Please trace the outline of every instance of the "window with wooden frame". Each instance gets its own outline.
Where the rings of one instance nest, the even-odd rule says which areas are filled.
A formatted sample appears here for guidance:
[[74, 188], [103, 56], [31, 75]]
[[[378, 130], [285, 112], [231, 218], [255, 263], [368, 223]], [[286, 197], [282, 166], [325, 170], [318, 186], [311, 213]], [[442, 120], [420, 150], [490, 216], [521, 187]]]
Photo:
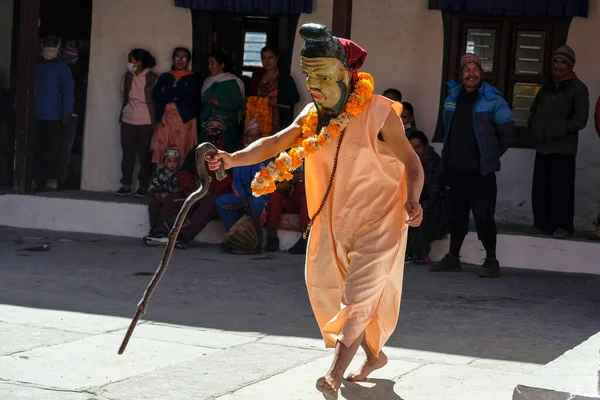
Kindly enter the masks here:
[[[444, 19], [447, 48], [445, 52], [447, 56], [444, 81], [460, 80], [460, 57], [466, 52], [471, 52], [481, 57], [484, 70], [483, 79], [501, 91], [513, 112], [517, 129], [517, 135], [510, 147], [525, 148], [533, 148], [534, 144], [532, 136], [527, 126], [527, 119], [530, 113], [529, 109], [539, 89], [549, 79], [551, 59], [554, 50], [566, 42], [571, 19], [534, 19], [522, 17], [495, 17], [470, 14], [452, 14]], [[443, 130], [442, 124], [439, 120], [436, 132], [436, 141], [440, 141]], [[444, 89], [441, 94], [444, 98], [449, 92]]]

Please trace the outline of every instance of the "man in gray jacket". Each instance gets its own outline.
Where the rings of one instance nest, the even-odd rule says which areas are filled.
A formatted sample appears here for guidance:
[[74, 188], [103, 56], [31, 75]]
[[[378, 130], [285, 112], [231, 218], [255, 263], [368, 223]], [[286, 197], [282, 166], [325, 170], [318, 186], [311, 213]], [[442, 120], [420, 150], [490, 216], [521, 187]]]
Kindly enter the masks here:
[[533, 177], [532, 202], [535, 232], [553, 235], [558, 238], [566, 238], [574, 233], [574, 190], [578, 134], [587, 124], [589, 113], [589, 94], [586, 85], [578, 78], [573, 70], [576, 60], [575, 53], [569, 46], [563, 45], [555, 52], [551, 66], [552, 79], [540, 89], [532, 105], [529, 123], [536, 141], [536, 157]]

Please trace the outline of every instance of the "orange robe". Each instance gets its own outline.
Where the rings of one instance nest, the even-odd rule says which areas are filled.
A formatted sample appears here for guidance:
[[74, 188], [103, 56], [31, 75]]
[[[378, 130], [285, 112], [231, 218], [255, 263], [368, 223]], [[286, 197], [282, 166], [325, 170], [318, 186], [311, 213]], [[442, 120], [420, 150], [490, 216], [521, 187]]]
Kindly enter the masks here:
[[[346, 129], [339, 155], [336, 175], [327, 202], [311, 229], [306, 262], [306, 280], [310, 301], [324, 340], [327, 347], [335, 347], [337, 339], [348, 347], [364, 332], [369, 347], [376, 356], [396, 328], [400, 305], [407, 234], [407, 215], [404, 209], [407, 195], [403, 165], [384, 142], [379, 141], [377, 137], [391, 109], [400, 115], [402, 106], [376, 94], [360, 115], [354, 119]], [[329, 145], [306, 158], [305, 177], [308, 208], [311, 216], [316, 212], [324, 196], [330, 177], [339, 138], [334, 138]]]

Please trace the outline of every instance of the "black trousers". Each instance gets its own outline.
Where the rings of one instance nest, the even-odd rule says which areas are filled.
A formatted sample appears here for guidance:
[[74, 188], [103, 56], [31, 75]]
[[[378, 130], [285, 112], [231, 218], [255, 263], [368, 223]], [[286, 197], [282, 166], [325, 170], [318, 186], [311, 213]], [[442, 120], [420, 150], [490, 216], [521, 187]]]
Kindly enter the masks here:
[[63, 131], [64, 127], [61, 121], [40, 120], [36, 120], [35, 155], [34, 159], [35, 161], [34, 177], [35, 181], [41, 184], [50, 179], [58, 179], [61, 166], [62, 146]]
[[553, 233], [560, 228], [565, 230], [571, 234], [574, 232], [574, 208], [575, 174], [576, 166], [575, 155], [549, 154], [541, 154], [537, 153], [535, 160], [532, 189], [532, 204], [535, 227], [549, 234]]
[[483, 243], [489, 257], [495, 257], [497, 234], [495, 219], [495, 213], [497, 192], [496, 177], [494, 173], [483, 176], [478, 173], [468, 173], [452, 171], [447, 171], [445, 175], [446, 188], [444, 195], [444, 213], [451, 237], [450, 253], [459, 257], [460, 248], [469, 230], [469, 217], [472, 210], [479, 240]]
[[131, 185], [133, 180], [133, 175], [136, 159], [136, 155], [139, 156], [139, 162], [138, 179], [140, 187], [148, 188], [152, 166], [151, 161], [151, 153], [150, 146], [154, 128], [150, 125], [134, 125], [123, 123], [121, 125], [121, 144], [123, 155], [122, 154], [121, 173], [122, 173], [121, 184], [126, 185]]

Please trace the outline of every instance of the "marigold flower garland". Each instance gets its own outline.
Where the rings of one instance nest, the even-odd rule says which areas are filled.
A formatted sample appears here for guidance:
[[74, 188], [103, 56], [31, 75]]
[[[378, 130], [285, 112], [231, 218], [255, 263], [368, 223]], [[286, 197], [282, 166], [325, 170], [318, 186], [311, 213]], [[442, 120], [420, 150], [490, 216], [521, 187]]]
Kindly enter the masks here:
[[354, 118], [362, 113], [368, 101], [372, 98], [374, 90], [374, 79], [369, 73], [359, 72], [358, 79], [343, 110], [338, 117], [332, 119], [327, 126], [322, 127], [318, 135], [316, 131], [318, 123], [318, 114], [314, 105], [311, 108], [302, 125], [302, 138], [299, 138], [296, 146], [286, 152], [282, 152], [276, 159], [256, 174], [251, 184], [253, 195], [257, 197], [274, 192], [276, 188], [276, 181], [290, 180], [294, 177], [291, 172], [300, 167], [304, 158], [329, 144], [334, 137], [338, 137]]
[[269, 98], [267, 97], [250, 96], [247, 100], [246, 107], [246, 114], [245, 125], [249, 121], [253, 119], [257, 120], [262, 130], [263, 136], [270, 136], [272, 132], [273, 122], [272, 108], [269, 104]]

